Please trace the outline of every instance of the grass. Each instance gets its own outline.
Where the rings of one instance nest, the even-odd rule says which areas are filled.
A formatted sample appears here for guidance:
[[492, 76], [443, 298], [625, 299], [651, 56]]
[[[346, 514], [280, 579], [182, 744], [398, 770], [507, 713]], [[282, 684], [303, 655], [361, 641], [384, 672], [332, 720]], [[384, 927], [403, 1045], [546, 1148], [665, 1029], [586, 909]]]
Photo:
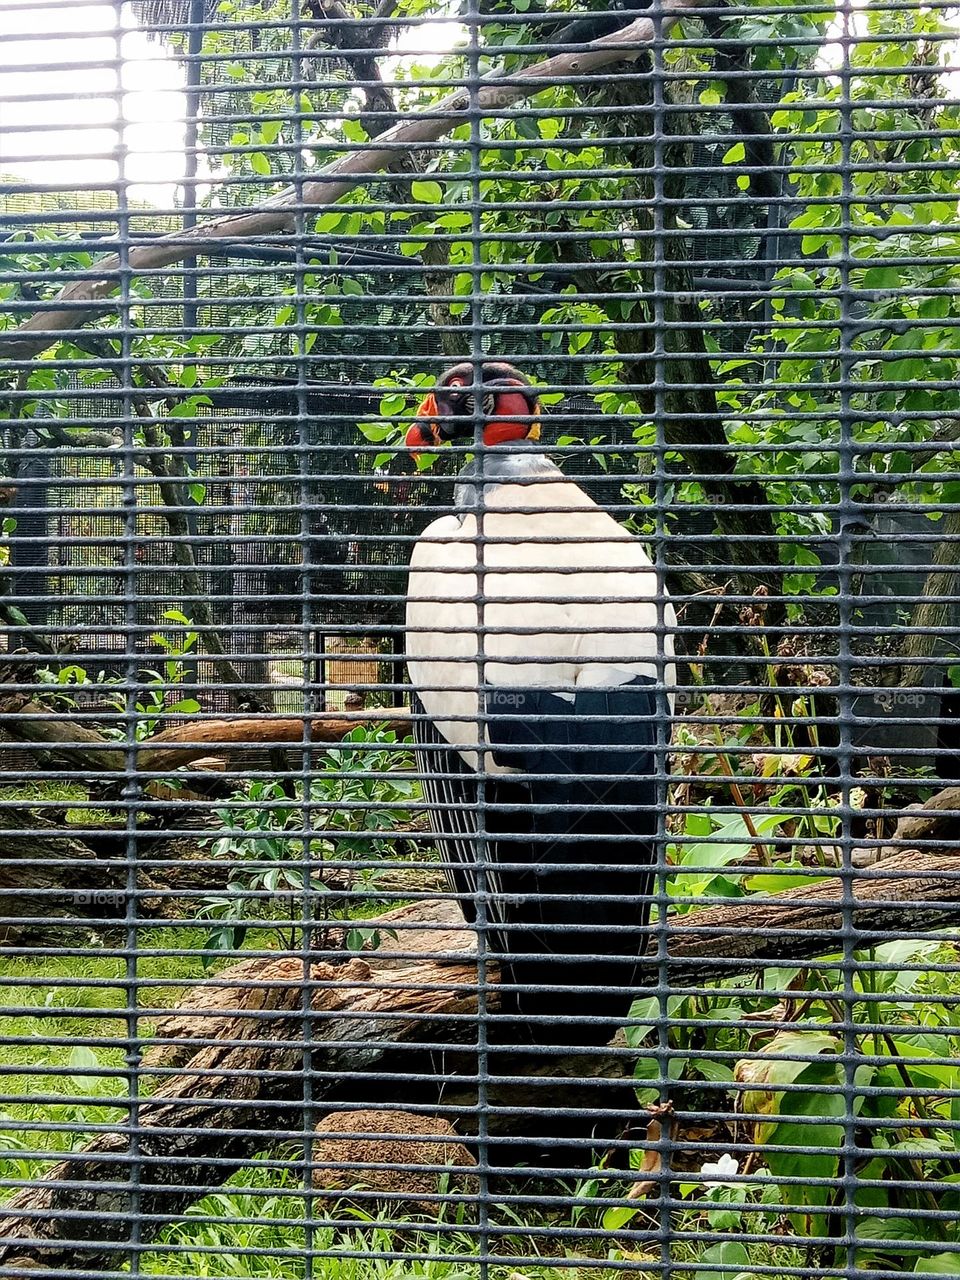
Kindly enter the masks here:
[[87, 787], [66, 780], [38, 781], [17, 785], [0, 785], [0, 804], [21, 807], [29, 806], [35, 809], [39, 816], [49, 821], [52, 816], [49, 810], [65, 810], [65, 824], [97, 828], [122, 826], [126, 820], [123, 812], [106, 810], [90, 804]]
[[[0, 1168], [4, 1177], [30, 1179], [42, 1174], [56, 1154], [83, 1146], [93, 1126], [123, 1124], [126, 1109], [109, 1105], [109, 1099], [127, 1096], [124, 960], [122, 956], [93, 951], [83, 956], [16, 957], [0, 960], [0, 988], [4, 993], [3, 1041], [0, 1051], [4, 1101], [0, 1116]], [[170, 985], [148, 989], [147, 1000], [155, 1006], [175, 1006], [184, 980], [205, 976], [198, 957], [141, 957], [137, 963], [140, 978], [169, 979]], [[195, 931], [143, 931], [143, 948], [189, 947]], [[153, 1025], [145, 1019], [139, 1030], [148, 1035]]]

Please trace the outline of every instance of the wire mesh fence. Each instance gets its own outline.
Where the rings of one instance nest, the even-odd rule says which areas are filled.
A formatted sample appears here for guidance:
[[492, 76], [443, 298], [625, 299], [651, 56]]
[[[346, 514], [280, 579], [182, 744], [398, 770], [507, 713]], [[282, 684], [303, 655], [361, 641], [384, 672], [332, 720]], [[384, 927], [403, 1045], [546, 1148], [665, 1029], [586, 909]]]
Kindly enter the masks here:
[[356, 0], [2, 0], [0, 112], [0, 833], [0, 1274], [549, 1280], [642, 1274], [691, 1277], [944, 1275], [960, 1271], [957, 869], [960, 214], [957, 11], [946, 4], [891, 0], [576, 8], [557, 0]]

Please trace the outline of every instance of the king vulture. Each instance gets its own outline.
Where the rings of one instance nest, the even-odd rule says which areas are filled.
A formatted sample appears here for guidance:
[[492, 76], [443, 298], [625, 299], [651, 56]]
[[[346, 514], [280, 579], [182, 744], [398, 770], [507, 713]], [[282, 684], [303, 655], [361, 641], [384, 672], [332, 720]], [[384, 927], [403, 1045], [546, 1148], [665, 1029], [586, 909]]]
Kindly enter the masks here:
[[469, 922], [485, 917], [487, 954], [502, 968], [500, 1031], [510, 1039], [565, 1045], [605, 1043], [629, 1014], [638, 959], [644, 948], [655, 854], [657, 743], [669, 740], [673, 611], [667, 603], [658, 610], [658, 578], [643, 546], [539, 451], [539, 399], [526, 378], [505, 362], [485, 362], [475, 375], [471, 362], [450, 369], [420, 406], [405, 443], [415, 454], [450, 439], [471, 445], [475, 431], [474, 386], [482, 391], [483, 449], [460, 475], [453, 512], [432, 522], [414, 546], [410, 567], [405, 630], [419, 772], [450, 887]]

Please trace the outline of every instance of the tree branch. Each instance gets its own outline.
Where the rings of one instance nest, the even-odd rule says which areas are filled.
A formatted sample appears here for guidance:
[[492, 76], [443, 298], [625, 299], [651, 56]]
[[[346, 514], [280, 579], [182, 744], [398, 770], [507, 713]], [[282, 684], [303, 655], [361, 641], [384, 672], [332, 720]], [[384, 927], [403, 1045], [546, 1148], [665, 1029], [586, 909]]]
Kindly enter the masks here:
[[[218, 747], [253, 746], [305, 743], [305, 724], [302, 718], [255, 717], [239, 719], [207, 721], [190, 719], [139, 743], [138, 768], [144, 772], [167, 772], [215, 752]], [[52, 712], [49, 708], [15, 694], [0, 703], [0, 729], [81, 769], [120, 773], [125, 770], [125, 748], [93, 728], [69, 716]], [[316, 717], [310, 721], [310, 739], [318, 744], [338, 742], [359, 725], [385, 725], [399, 734], [410, 730], [409, 712], [402, 706], [352, 713], [338, 713]]]
[[[250, 238], [294, 230], [298, 201], [309, 208], [330, 205], [367, 178], [389, 168], [403, 154], [442, 137], [467, 119], [472, 94], [466, 86], [383, 133], [375, 143], [341, 156], [299, 190], [290, 187], [268, 201], [257, 211], [237, 210], [191, 229], [169, 234], [147, 244], [130, 248], [123, 269], [132, 273], [164, 267], [209, 250], [212, 242]], [[480, 112], [505, 109], [566, 78], [593, 75], [618, 62], [635, 61], [654, 38], [661, 38], [684, 11], [695, 6], [698, 0], [664, 0], [661, 22], [645, 15], [613, 35], [596, 40], [582, 50], [556, 55], [507, 77], [499, 71], [480, 78], [475, 104]], [[15, 330], [0, 336], [0, 349], [8, 359], [27, 359], [44, 351], [59, 333], [75, 329], [111, 308], [102, 305], [118, 288], [122, 262], [115, 254], [98, 265], [94, 278], [75, 281]]]

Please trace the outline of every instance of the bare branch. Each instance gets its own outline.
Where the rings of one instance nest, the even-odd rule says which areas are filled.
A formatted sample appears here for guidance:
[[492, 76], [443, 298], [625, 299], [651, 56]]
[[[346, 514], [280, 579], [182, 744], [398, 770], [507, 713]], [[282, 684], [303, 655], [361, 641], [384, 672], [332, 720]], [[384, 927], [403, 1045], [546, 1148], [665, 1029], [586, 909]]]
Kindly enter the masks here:
[[[229, 747], [305, 743], [306, 735], [305, 721], [300, 717], [278, 718], [255, 717], [225, 720], [188, 720], [139, 743], [137, 766], [143, 772], [166, 772]], [[121, 773], [125, 768], [125, 748], [75, 716], [64, 716], [16, 694], [0, 703], [0, 730], [24, 740], [17, 745], [28, 747], [33, 745], [79, 769]], [[311, 718], [309, 740], [318, 744], [338, 742], [359, 725], [383, 725], [402, 734], [410, 729], [409, 712], [402, 706], [352, 713], [335, 713]]]
[[[464, 86], [446, 97], [443, 101], [390, 128], [368, 147], [352, 151], [330, 164], [317, 178], [279, 193], [258, 211], [235, 211], [188, 230], [172, 233], [130, 250], [123, 270], [137, 272], [169, 265], [208, 250], [211, 241], [246, 239], [294, 230], [296, 208], [328, 206], [369, 177], [389, 168], [402, 155], [440, 138], [463, 122], [471, 105], [471, 91]], [[645, 15], [615, 34], [595, 40], [580, 50], [557, 55], [507, 76], [497, 71], [480, 79], [475, 106], [482, 112], [505, 109], [569, 77], [591, 76], [618, 62], [635, 61], [656, 38], [661, 38], [677, 18], [697, 0], [665, 0], [661, 22]], [[102, 304], [119, 288], [121, 262], [115, 254], [98, 265], [96, 278], [75, 281], [17, 329], [0, 336], [0, 349], [8, 359], [26, 359], [43, 352], [57, 334], [72, 330], [110, 309]]]

